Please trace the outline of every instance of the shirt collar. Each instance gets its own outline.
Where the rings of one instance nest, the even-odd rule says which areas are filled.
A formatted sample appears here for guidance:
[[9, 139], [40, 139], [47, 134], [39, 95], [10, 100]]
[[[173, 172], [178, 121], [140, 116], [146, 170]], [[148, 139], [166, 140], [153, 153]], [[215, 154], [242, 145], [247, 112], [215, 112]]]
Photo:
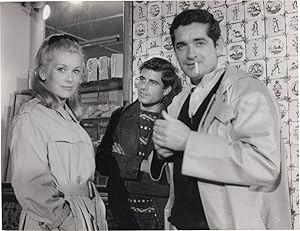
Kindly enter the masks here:
[[215, 70], [203, 76], [202, 80], [200, 82], [197, 86], [198, 88], [198, 86], [203, 88], [204, 87], [208, 85], [210, 85], [210, 83], [216, 82], [218, 78], [217, 77], [221, 75], [221, 74], [224, 70], [224, 68], [216, 68]]

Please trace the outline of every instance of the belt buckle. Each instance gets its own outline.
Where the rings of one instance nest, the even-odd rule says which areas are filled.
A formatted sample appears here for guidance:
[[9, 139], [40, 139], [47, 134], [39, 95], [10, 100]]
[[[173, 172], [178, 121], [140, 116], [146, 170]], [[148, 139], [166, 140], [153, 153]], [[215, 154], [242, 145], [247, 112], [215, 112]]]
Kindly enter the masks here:
[[90, 181], [90, 179], [87, 183], [88, 186], [89, 198], [92, 199], [96, 196], [95, 195], [93, 185], [93, 181]]

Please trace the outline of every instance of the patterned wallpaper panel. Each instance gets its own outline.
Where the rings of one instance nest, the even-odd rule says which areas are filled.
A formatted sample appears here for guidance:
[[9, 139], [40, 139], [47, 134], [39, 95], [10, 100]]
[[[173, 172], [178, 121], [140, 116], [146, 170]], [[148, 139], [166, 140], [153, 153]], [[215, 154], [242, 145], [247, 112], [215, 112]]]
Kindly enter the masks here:
[[294, 229], [300, 229], [299, 219], [300, 215], [299, 210], [299, 110], [298, 87], [298, 10], [297, 1], [275, 0], [271, 1], [253, 0], [246, 1], [238, 0], [231, 0], [223, 1], [211, 0], [209, 1], [137, 1], [133, 3], [133, 95], [133, 99], [137, 98], [135, 85], [136, 79], [139, 75], [139, 67], [141, 63], [155, 56], [161, 57], [170, 61], [177, 67], [184, 86], [189, 85], [189, 80], [180, 69], [174, 53], [169, 32], [169, 28], [175, 15], [187, 9], [197, 8], [206, 9], [213, 14], [220, 23], [222, 35], [225, 41], [223, 53], [219, 58], [220, 66], [225, 66], [229, 64], [239, 69], [243, 69], [251, 73], [265, 84], [277, 100], [281, 110], [282, 131], [287, 153], [287, 162], [290, 180], [290, 193], [292, 204], [292, 213], [294, 220]]

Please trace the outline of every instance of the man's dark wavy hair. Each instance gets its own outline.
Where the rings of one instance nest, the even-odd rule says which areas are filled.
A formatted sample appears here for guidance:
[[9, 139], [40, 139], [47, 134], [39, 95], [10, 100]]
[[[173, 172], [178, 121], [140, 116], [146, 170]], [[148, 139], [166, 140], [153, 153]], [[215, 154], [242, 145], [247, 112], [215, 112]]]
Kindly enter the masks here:
[[220, 31], [219, 23], [214, 17], [212, 14], [205, 10], [199, 9], [191, 9], [182, 12], [174, 18], [174, 19], [170, 28], [170, 33], [173, 46], [174, 46], [175, 41], [175, 37], [174, 33], [177, 28], [182, 25], [183, 26], [189, 25], [195, 22], [200, 23], [209, 24], [209, 29], [208, 27], [207, 35], [213, 40], [214, 44], [215, 45], [221, 34], [221, 29]]
[[164, 96], [162, 102], [165, 108], [171, 103], [173, 99], [182, 89], [181, 79], [178, 77], [176, 68], [173, 65], [173, 64], [163, 58], [155, 57], [144, 62], [140, 67], [140, 72], [144, 69], [152, 70], [156, 72], [160, 72], [162, 73], [162, 77], [161, 78], [165, 89], [166, 88], [170, 86], [172, 87], [172, 89], [168, 95]]

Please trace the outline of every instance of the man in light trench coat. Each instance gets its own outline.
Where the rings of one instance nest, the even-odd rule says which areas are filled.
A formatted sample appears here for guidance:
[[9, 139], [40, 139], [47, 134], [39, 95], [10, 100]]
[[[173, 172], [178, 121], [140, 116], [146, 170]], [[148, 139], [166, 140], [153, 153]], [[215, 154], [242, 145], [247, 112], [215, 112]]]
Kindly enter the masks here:
[[247, 73], [230, 67], [220, 68], [218, 64], [218, 57], [221, 53], [223, 43], [218, 22], [205, 10], [194, 9], [185, 11], [175, 17], [170, 30], [172, 41], [177, 59], [183, 71], [190, 79], [192, 84], [175, 97], [172, 103], [168, 108], [168, 113], [163, 111], [164, 120], [156, 120], [153, 135], [156, 151], [153, 156], [150, 169], [153, 179], [159, 179], [162, 170], [166, 169], [170, 170], [171, 189], [169, 201], [166, 208], [166, 217], [170, 223], [165, 229], [291, 229], [291, 215], [284, 147], [282, 142], [280, 128], [280, 114], [276, 101], [264, 84]]

